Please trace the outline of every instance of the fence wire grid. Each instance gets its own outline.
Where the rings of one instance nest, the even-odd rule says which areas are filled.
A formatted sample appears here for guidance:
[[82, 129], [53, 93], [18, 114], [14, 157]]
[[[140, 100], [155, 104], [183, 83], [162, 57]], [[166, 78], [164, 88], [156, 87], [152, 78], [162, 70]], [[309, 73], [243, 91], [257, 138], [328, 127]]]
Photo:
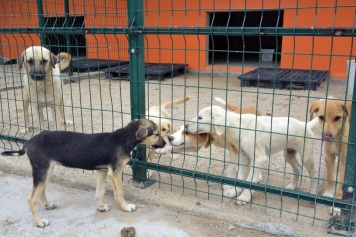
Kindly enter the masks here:
[[[135, 118], [159, 119], [161, 126], [167, 118], [176, 131], [199, 115], [201, 110], [216, 105], [224, 107], [213, 98], [217, 97], [242, 110], [235, 112], [231, 106], [223, 112], [223, 135], [214, 135], [218, 128], [211, 124], [206, 148], [179, 151], [156, 156], [149, 162], [144, 147], [138, 147], [133, 153], [131, 167], [125, 170], [124, 180], [132, 179], [142, 186], [152, 189], [168, 189], [174, 192], [218, 203], [233, 201], [241, 203], [234, 193], [240, 189], [253, 190], [252, 199], [235, 208], [260, 212], [274, 211], [281, 216], [290, 215], [297, 220], [305, 217], [313, 225], [323, 225], [329, 233], [347, 235], [354, 234], [355, 161], [354, 156], [356, 136], [353, 104], [356, 50], [355, 46], [356, 5], [353, 0], [313, 1], [294, 0], [254, 1], [211, 0], [173, 1], [108, 0], [100, 1], [47, 0], [40, 1], [2, 0], [0, 14], [0, 104], [1, 108], [0, 133], [0, 150], [19, 149], [22, 144], [42, 130], [65, 130], [87, 133], [109, 132], [122, 127]], [[30, 104], [30, 124], [25, 124], [24, 95], [25, 82], [17, 60], [27, 47], [42, 45], [56, 55], [64, 51], [72, 55], [72, 63], [61, 73], [64, 116], [74, 124], [56, 126], [54, 112], [50, 107], [44, 107], [44, 127], [37, 127], [35, 112]], [[330, 137], [327, 118], [312, 130], [314, 135], [310, 137], [305, 124], [301, 130], [295, 131], [293, 119], [297, 119], [302, 124], [317, 116], [326, 106], [313, 111], [312, 104], [322, 99], [327, 103], [342, 102], [342, 116], [338, 118], [347, 140], [324, 141]], [[314, 156], [294, 155], [294, 149], [285, 150], [302, 172], [296, 175], [283, 154], [284, 148], [273, 152], [278, 136], [287, 143], [298, 140], [304, 154], [310, 145]], [[328, 154], [325, 149], [332, 143], [337, 147], [346, 147], [347, 153], [345, 177], [338, 176], [341, 167], [338, 157], [344, 154], [341, 148], [332, 161], [336, 163], [337, 175], [333, 179], [324, 157]], [[256, 125], [242, 127], [239, 115], [247, 110], [253, 113], [260, 111], [268, 129], [262, 130]], [[152, 106], [159, 106], [189, 96], [190, 100], [178, 105], [167, 106], [168, 118], [147, 113]], [[30, 169], [27, 159], [16, 159], [1, 157], [2, 168], [20, 166]], [[93, 174], [59, 167], [58, 172], [73, 177]], [[258, 165], [257, 147], [263, 141], [266, 160], [262, 166]], [[327, 183], [342, 185], [343, 199], [338, 196], [335, 188], [326, 196]], [[330, 207], [341, 208], [341, 218], [333, 218], [328, 213]], [[307, 157], [317, 171], [314, 176], [305, 170]], [[246, 163], [239, 163], [250, 149], [255, 150]], [[283, 117], [289, 126], [276, 124], [278, 117]], [[308, 192], [312, 181], [316, 185], [317, 193]], [[260, 169], [262, 174], [251, 183], [252, 174], [258, 174]], [[241, 179], [239, 173], [246, 171], [250, 176]], [[300, 188], [288, 186], [296, 179]], [[34, 127], [26, 133], [21, 132], [30, 126]], [[237, 162], [230, 159], [233, 155], [239, 158]], [[186, 146], [189, 140], [182, 132]], [[190, 143], [197, 147], [199, 140]], [[31, 98], [31, 103], [38, 103], [36, 99]], [[252, 124], [260, 120], [255, 116]], [[252, 140], [243, 134], [251, 134]], [[195, 127], [204, 125], [195, 123]], [[229, 120], [226, 116], [237, 119]]]

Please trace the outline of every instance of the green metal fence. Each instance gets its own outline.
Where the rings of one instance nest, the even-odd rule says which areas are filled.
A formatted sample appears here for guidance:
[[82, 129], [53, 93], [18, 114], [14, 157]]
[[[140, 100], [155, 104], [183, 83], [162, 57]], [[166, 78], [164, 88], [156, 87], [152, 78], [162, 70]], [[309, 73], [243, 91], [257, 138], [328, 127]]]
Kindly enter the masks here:
[[[355, 20], [356, 4], [352, 1], [335, 1], [326, 5], [321, 1], [240, 1], [142, 1], [138, 0], [116, 1], [75, 1], [65, 0], [3, 1], [0, 16], [0, 55], [10, 59], [1, 66], [0, 88], [1, 114], [0, 130], [1, 148], [5, 150], [19, 146], [37, 133], [37, 128], [24, 135], [20, 132], [24, 127], [23, 96], [21, 74], [16, 64], [10, 64], [28, 47], [34, 45], [44, 45], [56, 54], [63, 51], [69, 52], [73, 57], [73, 64], [61, 75], [65, 83], [63, 89], [65, 114], [75, 123], [62, 129], [88, 133], [110, 131], [123, 126], [131, 119], [145, 117], [147, 108], [190, 95], [191, 100], [183, 105], [170, 108], [171, 121], [177, 129], [196, 116], [200, 110], [215, 103], [213, 97], [217, 96], [238, 107], [253, 106], [261, 110], [264, 116], [297, 118], [301, 121], [309, 121], [309, 109], [312, 102], [334, 96], [345, 102], [353, 102], [355, 93], [347, 93], [350, 78], [346, 78], [345, 70], [355, 70], [345, 66], [346, 60], [355, 60]], [[353, 103], [350, 125], [343, 200], [322, 196], [326, 180], [326, 168], [323, 156], [322, 131], [315, 132], [314, 160], [318, 171], [318, 195], [307, 193], [309, 176], [303, 169], [300, 179], [301, 190], [290, 190], [285, 188], [294, 175], [281, 154], [268, 156], [268, 165], [264, 168], [262, 181], [257, 183], [224, 176], [229, 161], [229, 151], [212, 145], [197, 152], [176, 153], [177, 160], [167, 156], [158, 156], [154, 162], [147, 162], [144, 146], [135, 150], [131, 162], [133, 179], [145, 186], [157, 181], [153, 188], [168, 186], [173, 190], [219, 202], [232, 198], [223, 196], [223, 184], [258, 191], [246, 208], [257, 206], [294, 214], [297, 219], [303, 217], [325, 222], [329, 233], [342, 234], [352, 234], [354, 230], [353, 214], [356, 164], [353, 156], [355, 148], [355, 108]], [[145, 72], [146, 63], [156, 63], [159, 70], [166, 63], [171, 71], [164, 80], [152, 80], [152, 74]], [[300, 68], [306, 70], [305, 83], [295, 83], [290, 80], [283, 84], [278, 78], [279, 68], [291, 69], [289, 73], [297, 79]], [[262, 70], [262, 68], [270, 68], [272, 81], [264, 82], [262, 73], [248, 85], [246, 77], [242, 75], [254, 69]], [[127, 60], [129, 71], [128, 75], [119, 69], [113, 74], [103, 71], [114, 68], [108, 63], [113, 61], [120, 64]], [[331, 218], [325, 208], [320, 210], [319, 204], [343, 209], [340, 219]], [[313, 85], [312, 76], [313, 70], [326, 70], [328, 75], [319, 83]], [[49, 110], [45, 108], [47, 127], [40, 129], [55, 129]], [[88, 64], [90, 59], [94, 69], [82, 65], [81, 69], [74, 66], [82, 60]], [[174, 68], [175, 64], [187, 65], [178, 73]], [[148, 178], [146, 170], [154, 170], [152, 178]], [[268, 54], [263, 54], [265, 49], [274, 49]], [[102, 61], [106, 67], [100, 68]], [[315, 204], [311, 208], [306, 203]], [[279, 89], [279, 85], [287, 86]]]

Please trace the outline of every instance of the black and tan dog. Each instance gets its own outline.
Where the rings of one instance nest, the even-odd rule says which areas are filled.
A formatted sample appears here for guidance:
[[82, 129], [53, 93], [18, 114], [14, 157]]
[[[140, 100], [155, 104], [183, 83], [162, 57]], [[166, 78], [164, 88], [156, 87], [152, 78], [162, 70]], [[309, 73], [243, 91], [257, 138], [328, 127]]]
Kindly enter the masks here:
[[91, 170], [96, 170], [96, 175], [97, 185], [96, 189], [97, 209], [100, 211], [110, 211], [109, 205], [103, 203], [105, 191], [105, 182], [107, 175], [111, 179], [115, 198], [124, 211], [130, 212], [136, 209], [136, 205], [126, 203], [123, 196], [122, 177], [122, 171], [130, 159], [130, 153], [136, 145], [143, 144], [156, 148], [160, 148], [164, 147], [166, 143], [160, 135], [160, 131], [157, 125], [148, 119], [132, 120], [127, 126], [110, 133], [85, 134], [66, 131], [44, 131], [35, 136], [24, 144], [23, 148], [19, 151], [6, 151], [1, 154], [5, 156], [20, 156], [27, 153], [32, 167], [33, 183], [33, 189], [28, 199], [29, 204], [37, 227], [46, 227], [49, 223], [47, 220], [41, 219], [39, 215], [38, 204], [39, 200], [43, 203], [46, 209], [52, 209], [56, 207], [55, 204], [48, 202], [45, 194], [45, 188], [55, 164], [59, 164], [67, 167]]

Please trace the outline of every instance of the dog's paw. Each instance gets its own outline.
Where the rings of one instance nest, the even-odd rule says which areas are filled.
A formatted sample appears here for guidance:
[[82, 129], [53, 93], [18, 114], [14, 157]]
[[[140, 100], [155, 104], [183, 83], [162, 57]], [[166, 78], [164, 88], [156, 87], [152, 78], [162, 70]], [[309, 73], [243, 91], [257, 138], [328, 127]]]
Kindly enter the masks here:
[[157, 155], [158, 154], [163, 155], [172, 153], [172, 146], [164, 146], [166, 147], [156, 149], [155, 151]]
[[333, 216], [333, 218], [340, 218], [341, 214], [341, 209], [339, 208], [335, 208], [331, 207], [330, 209], [329, 207], [329, 214]]
[[177, 155], [173, 155], [172, 153], [171, 159], [174, 160], [178, 159], [178, 156]]
[[43, 228], [49, 225], [49, 221], [45, 219], [42, 220], [38, 221], [40, 222], [36, 222], [36, 225], [41, 228]]
[[20, 131], [21, 134], [25, 134], [31, 132], [31, 129], [33, 128], [29, 127], [27, 128], [26, 128]]
[[250, 190], [246, 190], [246, 188], [241, 194], [241, 195], [237, 197], [236, 204], [239, 205], [245, 205], [251, 201], [251, 199], [252, 195]]
[[97, 205], [97, 210], [101, 212], [107, 212], [111, 209], [110, 208], [108, 204], [102, 204], [98, 206]]
[[240, 190], [240, 188], [232, 187], [234, 186], [224, 185], [223, 188], [224, 192], [223, 190], [223, 196], [228, 197], [235, 197]]
[[155, 149], [155, 151], [156, 154], [165, 155], [167, 153], [165, 149], [163, 148], [159, 148]]
[[73, 125], [73, 122], [68, 120], [67, 120], [63, 122], [63, 124], [68, 125]]
[[152, 177], [153, 173], [153, 171], [151, 170], [147, 170], [148, 178], [150, 179]]
[[295, 190], [299, 189], [299, 186], [297, 184], [291, 183], [289, 184], [284, 188], [291, 190]]
[[55, 209], [57, 207], [54, 203], [50, 203], [48, 204], [44, 204], [45, 209], [48, 210]]
[[127, 212], [132, 212], [136, 210], [136, 205], [134, 204], [127, 204], [127, 206], [122, 209]]

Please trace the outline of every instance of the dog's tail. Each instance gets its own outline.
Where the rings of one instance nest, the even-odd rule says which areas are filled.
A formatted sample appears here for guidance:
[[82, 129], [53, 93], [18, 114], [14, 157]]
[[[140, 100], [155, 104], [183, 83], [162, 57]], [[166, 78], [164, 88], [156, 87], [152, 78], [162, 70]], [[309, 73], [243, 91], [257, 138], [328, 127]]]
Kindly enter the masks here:
[[6, 151], [1, 153], [1, 155], [6, 156], [21, 156], [25, 154], [25, 149], [21, 149], [20, 151]]
[[173, 102], [168, 102], [161, 105], [161, 107], [165, 109], [170, 108], [173, 106], [181, 104], [186, 102], [190, 100], [192, 98], [189, 96], [184, 97], [186, 98], [182, 98], [172, 101]]
[[214, 97], [215, 100], [220, 106], [225, 108], [225, 107], [230, 110], [235, 111], [239, 111], [241, 110], [237, 107], [228, 103], [222, 99], [218, 97]]
[[56, 68], [58, 65], [58, 67], [61, 71], [67, 68], [69, 65], [71, 61], [71, 55], [67, 54], [69, 53], [61, 52], [58, 56], [58, 57], [61, 61], [60, 62], [56, 64]]

